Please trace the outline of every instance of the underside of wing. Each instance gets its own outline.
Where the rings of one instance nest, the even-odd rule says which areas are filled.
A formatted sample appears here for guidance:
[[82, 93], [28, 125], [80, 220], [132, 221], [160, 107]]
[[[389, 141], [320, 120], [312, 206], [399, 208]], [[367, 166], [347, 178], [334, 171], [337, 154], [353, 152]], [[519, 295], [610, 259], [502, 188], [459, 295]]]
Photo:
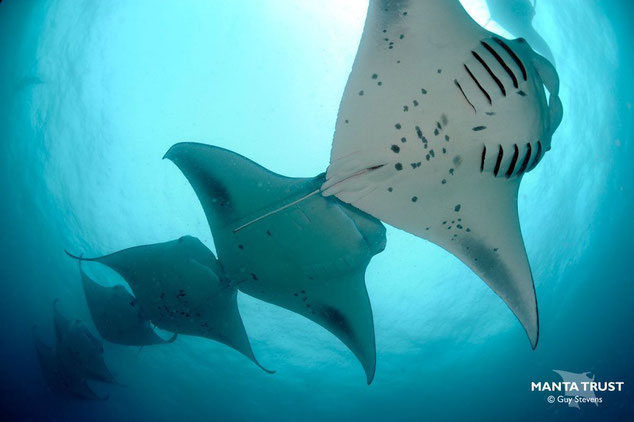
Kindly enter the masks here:
[[377, 220], [335, 199], [317, 195], [324, 175], [308, 179], [293, 179], [280, 176], [233, 152], [211, 146], [198, 144], [177, 144], [165, 155], [178, 166], [192, 185], [202, 204], [211, 228], [218, 254], [229, 279], [245, 293], [303, 315], [324, 327], [336, 336], [353, 351], [364, 367], [368, 382], [373, 379], [375, 363], [374, 332], [370, 305], [364, 281], [365, 269], [373, 255], [383, 250], [385, 243], [384, 227]]

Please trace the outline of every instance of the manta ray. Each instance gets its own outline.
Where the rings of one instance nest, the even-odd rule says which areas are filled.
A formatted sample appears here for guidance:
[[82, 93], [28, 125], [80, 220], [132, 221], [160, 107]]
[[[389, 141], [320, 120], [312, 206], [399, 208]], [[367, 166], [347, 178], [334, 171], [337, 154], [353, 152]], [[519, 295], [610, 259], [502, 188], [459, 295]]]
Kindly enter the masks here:
[[91, 400], [105, 400], [109, 396], [103, 397], [96, 394], [88, 385], [85, 379], [78, 376], [74, 371], [70, 371], [63, 366], [59, 359], [55, 349], [45, 344], [36, 337], [34, 341], [37, 354], [45, 382], [51, 391], [58, 394], [63, 394], [82, 399]]
[[375, 341], [372, 312], [365, 284], [365, 270], [372, 257], [385, 248], [385, 228], [377, 219], [334, 198], [314, 194], [325, 181], [325, 174], [310, 178], [289, 178], [272, 172], [236, 153], [214, 146], [192, 143], [181, 143], [172, 146], [165, 156], [181, 170], [192, 186], [201, 203], [208, 221], [219, 258], [228, 279], [244, 293], [295, 312], [319, 324], [338, 338], [352, 351], [364, 368], [368, 385], [374, 377], [376, 361]]
[[54, 300], [54, 321], [56, 344], [54, 348], [43, 343], [35, 334], [34, 326], [34, 342], [38, 358], [46, 384], [52, 392], [68, 395], [77, 398], [91, 400], [106, 400], [108, 396], [102, 397], [96, 394], [87, 383], [87, 379], [97, 380], [108, 383], [117, 383], [106, 366], [103, 357], [103, 348], [100, 341], [92, 335], [81, 321], [70, 321], [63, 316], [57, 308], [57, 300]]
[[166, 340], [157, 335], [151, 325], [149, 319], [145, 317], [144, 313], [135, 297], [128, 292], [123, 286], [119, 285], [111, 287], [102, 286], [93, 280], [84, 272], [80, 261], [79, 268], [86, 300], [94, 323], [102, 338], [110, 342], [123, 345], [141, 346], [170, 343], [176, 340], [177, 334]]
[[437, 244], [459, 258], [487, 283], [507, 304], [525, 328], [533, 348], [538, 342], [538, 313], [533, 281], [518, 221], [517, 196], [522, 177], [536, 166], [550, 148], [552, 135], [562, 119], [562, 106], [558, 96], [559, 82], [555, 69], [546, 59], [534, 52], [524, 39], [510, 41], [488, 32], [472, 20], [457, 0], [370, 0], [361, 42], [341, 101], [326, 179], [320, 188], [321, 195], [333, 196], [393, 226]]
[[[596, 399], [596, 394], [587, 387], [584, 388], [584, 382], [586, 386], [591, 382], [595, 380], [595, 375], [589, 372], [577, 373], [561, 370], [552, 370], [560, 376], [563, 381], [574, 384], [578, 390], [566, 389], [564, 395], [567, 397], [580, 397], [590, 399], [590, 403], [594, 403], [597, 407], [599, 402]], [[580, 410], [579, 402], [573, 399], [567, 402], [569, 407], [575, 407]]]
[[532, 21], [536, 13], [535, 10], [537, 0], [529, 1], [531, 0], [487, 0], [487, 4], [490, 14], [490, 19], [496, 22], [509, 32], [515, 36], [525, 38], [533, 48], [545, 56], [550, 62], [554, 63], [554, 59], [551, 50], [546, 42], [536, 30], [532, 27]]
[[111, 268], [121, 275], [130, 286], [145, 317], [161, 329], [177, 333], [208, 338], [222, 343], [240, 352], [266, 372], [274, 373], [258, 363], [253, 352], [237, 306], [237, 289], [223, 274], [222, 268], [211, 251], [202, 244], [199, 239], [189, 236], [184, 236], [176, 240], [149, 245], [137, 246], [97, 258], [84, 258], [67, 253], [72, 257], [84, 261], [96, 261]]
[[61, 314], [57, 308], [57, 300], [54, 303], [54, 322], [56, 337], [56, 352], [59, 360], [67, 372], [73, 372], [77, 378], [84, 379], [91, 379], [113, 384], [117, 383], [114, 377], [106, 365], [103, 356], [104, 351], [102, 342], [91, 333], [82, 321], [78, 320], [71, 321], [67, 319]]

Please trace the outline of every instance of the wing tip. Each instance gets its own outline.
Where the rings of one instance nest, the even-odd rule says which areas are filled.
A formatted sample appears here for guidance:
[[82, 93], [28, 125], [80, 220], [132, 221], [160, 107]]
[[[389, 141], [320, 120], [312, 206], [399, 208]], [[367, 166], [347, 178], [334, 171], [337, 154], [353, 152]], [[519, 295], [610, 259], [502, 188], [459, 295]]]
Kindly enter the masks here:
[[167, 159], [175, 163], [175, 155], [177, 154], [178, 150], [186, 146], [198, 146], [196, 147], [206, 146], [213, 147], [210, 145], [194, 142], [179, 142], [172, 145], [167, 151], [161, 159]]
[[162, 159], [167, 159], [171, 161], [173, 161], [171, 157], [169, 156], [173, 154], [173, 150], [178, 147], [181, 143], [176, 143], [169, 148], [163, 156]]
[[375, 376], [375, 372], [374, 371], [371, 373], [367, 373], [366, 376], [367, 386], [371, 385], [373, 381]]
[[268, 369], [259, 363], [257, 359], [254, 358], [252, 359], [255, 364], [266, 373], [269, 374], [275, 374], [276, 372], [277, 371]]
[[537, 306], [535, 309], [535, 315], [534, 320], [532, 317], [530, 321], [525, 321], [521, 319], [516, 315], [520, 323], [524, 329], [530, 343], [532, 351], [533, 349], [534, 351], [537, 347], [539, 339], [539, 319], [537, 310]]

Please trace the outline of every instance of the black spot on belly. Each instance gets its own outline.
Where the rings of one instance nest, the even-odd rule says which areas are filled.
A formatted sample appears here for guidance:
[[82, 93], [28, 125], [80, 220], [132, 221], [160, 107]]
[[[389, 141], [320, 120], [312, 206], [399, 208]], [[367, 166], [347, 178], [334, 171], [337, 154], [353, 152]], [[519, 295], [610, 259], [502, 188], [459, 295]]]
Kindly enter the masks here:
[[462, 164], [462, 160], [461, 156], [457, 155], [452, 160], [456, 167], [460, 166]]
[[238, 248], [242, 250], [244, 249], [244, 246], [241, 244], [240, 245], [239, 243]]
[[447, 182], [446, 179], [442, 179], [441, 183], [444, 184], [448, 183]]
[[365, 95], [364, 94], [364, 91], [362, 90], [360, 90], [358, 95], [361, 96]]
[[254, 281], [257, 281], [258, 279], [257, 275], [253, 273], [251, 273], [251, 276]]
[[411, 199], [412, 202], [416, 202], [418, 200], [417, 196], [413, 196]]
[[523, 91], [521, 90], [517, 92], [517, 94], [524, 97], [525, 95], [526, 97], [526, 93]]
[[488, 127], [484, 126], [477, 126], [471, 129], [474, 131], [481, 131], [486, 129]]
[[408, 140], [404, 137], [402, 137], [401, 140], [402, 143], [406, 143], [407, 141]]
[[456, 212], [459, 212], [461, 208], [461, 204], [457, 204], [454, 208], [455, 213]]
[[393, 188], [392, 187], [388, 187], [387, 191], [388, 189], [388, 192], [392, 192], [393, 190]]
[[229, 193], [224, 184], [215, 178], [211, 177], [207, 181], [206, 187], [210, 189], [209, 193], [212, 199], [214, 204], [222, 208], [231, 208], [231, 197]]
[[440, 74], [442, 73], [442, 69], [437, 69], [437, 73]]
[[404, 112], [408, 112], [408, 110], [409, 110], [407, 105], [405, 105], [404, 107], [403, 105], [403, 110]]
[[399, 153], [400, 151], [400, 147], [397, 145], [393, 145], [392, 144], [391, 149], [394, 153]]
[[395, 128], [399, 130], [401, 129], [401, 125], [400, 123], [396, 123], [395, 126]]
[[422, 87], [421, 92], [424, 96], [425, 95], [427, 94], [427, 90], [423, 88]]
[[413, 104], [415, 107], [419, 105], [419, 102], [417, 100], [413, 100]]
[[343, 314], [337, 309], [333, 307], [329, 306], [320, 306], [317, 311], [318, 314], [343, 333], [347, 334], [348, 336], [352, 336], [353, 334], [350, 329], [349, 324], [347, 320]]
[[442, 114], [441, 117], [441, 119], [443, 126], [447, 126], [448, 122], [448, 119], [446, 115], [444, 114]]
[[372, 79], [377, 79], [378, 77], [378, 76], [376, 73], [372, 75]]
[[395, 168], [397, 171], [401, 171], [403, 168], [403, 167], [401, 163], [397, 163], [395, 164]]

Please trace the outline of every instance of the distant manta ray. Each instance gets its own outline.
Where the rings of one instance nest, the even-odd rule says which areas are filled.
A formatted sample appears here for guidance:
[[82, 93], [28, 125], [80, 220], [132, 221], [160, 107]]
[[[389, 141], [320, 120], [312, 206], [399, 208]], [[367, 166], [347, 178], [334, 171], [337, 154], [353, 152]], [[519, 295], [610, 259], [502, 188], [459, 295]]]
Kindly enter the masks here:
[[96, 258], [85, 258], [67, 253], [70, 257], [83, 261], [94, 261], [110, 267], [122, 276], [133, 291], [145, 318], [152, 321], [157, 327], [171, 332], [208, 338], [224, 344], [243, 354], [263, 370], [269, 373], [275, 373], [263, 367], [256, 358], [253, 352], [237, 306], [237, 288], [231, 285], [223, 274], [222, 268], [211, 251], [202, 244], [199, 239], [189, 236], [184, 236], [176, 240], [148, 245], [137, 246]]
[[[533, 281], [520, 229], [517, 208], [518, 188], [523, 175], [534, 168], [550, 148], [551, 138], [562, 118], [562, 106], [558, 96], [559, 82], [556, 70], [547, 60], [535, 53], [523, 39], [509, 41], [496, 36], [475, 23], [456, 0], [370, 0], [367, 17], [358, 52], [340, 105], [326, 181], [309, 195], [334, 196], [380, 220], [435, 243], [461, 259], [502, 298], [522, 323], [534, 349], [538, 340], [538, 311]], [[236, 232], [274, 213], [269, 212], [238, 227]], [[280, 209], [296, 204], [301, 198], [284, 205]], [[547, 102], [544, 85], [551, 95]]]

